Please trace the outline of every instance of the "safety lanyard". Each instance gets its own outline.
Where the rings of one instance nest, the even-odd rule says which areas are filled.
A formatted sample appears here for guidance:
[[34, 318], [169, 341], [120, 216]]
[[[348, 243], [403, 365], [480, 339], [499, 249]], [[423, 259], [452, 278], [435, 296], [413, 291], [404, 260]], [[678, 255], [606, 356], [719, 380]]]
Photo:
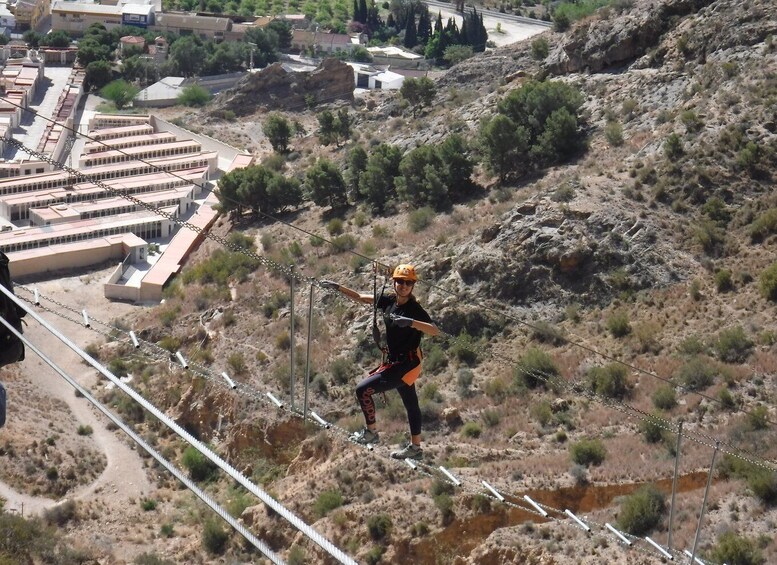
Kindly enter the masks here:
[[384, 293], [386, 283], [385, 278], [381, 289], [380, 296], [378, 296], [377, 289], [378, 266], [376, 262], [374, 266], [373, 295], [373, 322], [372, 333], [374, 342], [382, 354], [382, 360], [384, 363], [387, 355], [387, 346], [382, 343], [382, 338], [380, 329], [378, 325], [377, 318], [378, 304]]

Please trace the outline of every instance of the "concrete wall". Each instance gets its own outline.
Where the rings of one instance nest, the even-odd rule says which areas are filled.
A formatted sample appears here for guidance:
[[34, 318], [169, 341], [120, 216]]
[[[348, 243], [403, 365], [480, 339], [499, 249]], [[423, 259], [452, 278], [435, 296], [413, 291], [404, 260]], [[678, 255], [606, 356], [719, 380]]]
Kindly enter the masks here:
[[[57, 246], [45, 247], [46, 253], [41, 253], [39, 249], [13, 253], [9, 267], [12, 278], [16, 278], [58, 271], [62, 271], [91, 266], [109, 261], [123, 258], [125, 254], [121, 238], [107, 238], [90, 240], [91, 248], [86, 250], [81, 242], [73, 244], [65, 244]], [[58, 252], [52, 253], [55, 248]]]

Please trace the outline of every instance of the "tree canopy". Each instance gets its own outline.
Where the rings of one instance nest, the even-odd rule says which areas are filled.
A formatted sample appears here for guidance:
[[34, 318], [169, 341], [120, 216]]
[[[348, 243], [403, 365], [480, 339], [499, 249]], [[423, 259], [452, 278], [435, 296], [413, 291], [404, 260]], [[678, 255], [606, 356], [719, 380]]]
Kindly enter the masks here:
[[263, 127], [263, 131], [275, 151], [279, 153], [284, 153], [288, 151], [288, 146], [292, 133], [292, 128], [290, 122], [282, 115], [278, 113], [271, 113], [264, 122]]
[[262, 212], [270, 214], [281, 212], [293, 207], [299, 206], [302, 202], [302, 193], [299, 181], [275, 172], [268, 168], [261, 165], [256, 165], [233, 171], [224, 175], [219, 181], [218, 196], [222, 209], [226, 212], [234, 211], [240, 216], [246, 208], [256, 212]]
[[307, 172], [305, 176], [305, 184], [308, 196], [312, 199], [315, 204], [319, 206], [324, 206], [328, 205], [334, 208], [347, 204], [346, 186], [342, 175], [337, 166], [327, 159], [319, 159]]

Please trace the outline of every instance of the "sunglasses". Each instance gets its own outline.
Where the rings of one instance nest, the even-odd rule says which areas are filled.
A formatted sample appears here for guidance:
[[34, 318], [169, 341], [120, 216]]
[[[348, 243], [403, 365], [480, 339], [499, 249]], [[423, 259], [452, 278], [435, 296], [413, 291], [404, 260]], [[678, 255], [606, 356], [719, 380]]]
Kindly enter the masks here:
[[403, 279], [394, 279], [394, 283], [401, 286], [413, 286], [415, 282], [407, 280]]

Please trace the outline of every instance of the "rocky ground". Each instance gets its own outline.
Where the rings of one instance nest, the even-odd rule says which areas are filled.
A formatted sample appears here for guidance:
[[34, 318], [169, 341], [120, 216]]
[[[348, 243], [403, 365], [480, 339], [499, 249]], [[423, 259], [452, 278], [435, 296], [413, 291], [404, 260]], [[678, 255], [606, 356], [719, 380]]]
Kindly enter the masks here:
[[[375, 93], [354, 104], [357, 143], [385, 141], [408, 147], [440, 140], [452, 130], [474, 138], [479, 121], [502, 95], [538, 72], [577, 84], [584, 93], [589, 150], [576, 161], [502, 189], [482, 170], [477, 171], [483, 194], [439, 217], [419, 233], [408, 228], [406, 211], [386, 218], [371, 218], [361, 209], [343, 215], [345, 229], [359, 244], [357, 250], [392, 265], [412, 256], [427, 283], [416, 290], [447, 333], [475, 335], [476, 363], [464, 354], [461, 338], [427, 340], [426, 357], [442, 359], [421, 380], [428, 466], [417, 472], [388, 458], [389, 446], [402, 440], [406, 425], [401, 404], [391, 395], [379, 412], [383, 445], [371, 453], [346, 442], [346, 432], [361, 425], [351, 390], [356, 379], [376, 363], [368, 338], [371, 311], [334, 296], [314, 296], [311, 407], [337, 426], [325, 432], [262, 400], [263, 390], [285, 395], [289, 365], [287, 282], [265, 268], [226, 289], [192, 285], [171, 294], [159, 308], [135, 311], [121, 322], [151, 341], [173, 336], [192, 359], [217, 375], [227, 366], [248, 393], [231, 393], [220, 379], [195, 378], [169, 363], [144, 359], [113, 343], [98, 346], [107, 361], [118, 352], [145, 394], [360, 562], [467, 563], [654, 563], [660, 560], [648, 546], [627, 550], [600, 528], [588, 536], [570, 522], [547, 522], [519, 507], [524, 493], [561, 512], [570, 507], [594, 524], [617, 521], [620, 497], [649, 482], [669, 493], [674, 462], [665, 444], [644, 442], [639, 417], [654, 410], [652, 396], [684, 363], [683, 351], [695, 343], [711, 352], [721, 331], [740, 326], [754, 344], [744, 361], [718, 363], [716, 381], [701, 394], [678, 394], [678, 405], [662, 415], [672, 427], [682, 418], [688, 438], [683, 445], [673, 547], [691, 548], [715, 438], [726, 438], [725, 452], [746, 449], [774, 462], [773, 429], [750, 430], [746, 412], [765, 407], [768, 421], [774, 422], [776, 350], [773, 305], [759, 293], [759, 274], [774, 261], [774, 235], [756, 242], [748, 235], [754, 217], [773, 206], [773, 162], [746, 174], [738, 164], [743, 136], [774, 154], [777, 63], [773, 38], [777, 24], [767, 2], [670, 2], [637, 2], [621, 14], [612, 9], [561, 34], [547, 32], [548, 58], [534, 59], [530, 41], [479, 56], [452, 69], [440, 80], [436, 106], [413, 120], [390, 93]], [[207, 513], [160, 471], [146, 464], [148, 486], [129, 493], [104, 487], [96, 499], [76, 495], [108, 476], [112, 453], [93, 436], [77, 435], [86, 414], [71, 393], [40, 391], [34, 361], [23, 365], [18, 387], [30, 393], [29, 407], [6, 429], [19, 459], [1, 479], [29, 496], [72, 497], [80, 501], [77, 515], [67, 523], [68, 538], [85, 542], [103, 562], [116, 562], [149, 551], [175, 562], [246, 562], [253, 559], [234, 538], [224, 558], [203, 552], [200, 537]], [[308, 207], [283, 217], [297, 228], [247, 217], [234, 224], [222, 218], [217, 233], [239, 230], [254, 237], [261, 252], [280, 265], [291, 258], [308, 276], [332, 278], [366, 291], [372, 288], [369, 264], [312, 242], [305, 232], [324, 234], [331, 212]], [[707, 552], [720, 534], [731, 529], [760, 540], [767, 563], [777, 559], [771, 534], [777, 515], [741, 482], [715, 476], [699, 547]], [[321, 551], [226, 480], [206, 487], [288, 561], [327, 562]], [[549, 351], [570, 388], [512, 392], [515, 361], [535, 345]], [[629, 362], [630, 395], [615, 408], [584, 395], [585, 370], [614, 358]], [[228, 124], [209, 115], [183, 114], [189, 125], [266, 154], [270, 147], [261, 134], [261, 113]], [[342, 160], [348, 148], [322, 148], [315, 140], [315, 114], [293, 114], [308, 132], [294, 141], [288, 171], [301, 171], [320, 155]], [[608, 452], [604, 464], [583, 470], [571, 464], [568, 446], [586, 438], [602, 438]], [[47, 456], [67, 466], [91, 462], [72, 484], [51, 485], [44, 480]], [[303, 376], [308, 304], [307, 289], [297, 289], [297, 377]], [[732, 215], [723, 238], [706, 230], [704, 205], [715, 195]], [[179, 463], [184, 446], [149, 421], [138, 428]], [[77, 298], [113, 320], [130, 308], [103, 305], [92, 283]], [[466, 487], [452, 490], [430, 476], [442, 464], [464, 479]], [[662, 146], [672, 132], [681, 137], [685, 153], [672, 162]], [[630, 320], [630, 333], [614, 337], [606, 323], [616, 312]], [[507, 505], [482, 495], [482, 479], [511, 496]], [[218, 246], [207, 241], [190, 261], [196, 265]], [[721, 292], [718, 281], [721, 270], [732, 272], [732, 288]], [[622, 125], [621, 144], [605, 135], [611, 122]], [[58, 414], [56, 425], [40, 433], [46, 410]], [[652, 535], [666, 544], [668, 517]], [[96, 523], [124, 508], [111, 529]], [[720, 404], [724, 389], [735, 398], [733, 411]], [[37, 466], [32, 481], [22, 476], [30, 462]], [[156, 500], [155, 508], [143, 511], [143, 498]], [[295, 242], [304, 252], [291, 255]]]

